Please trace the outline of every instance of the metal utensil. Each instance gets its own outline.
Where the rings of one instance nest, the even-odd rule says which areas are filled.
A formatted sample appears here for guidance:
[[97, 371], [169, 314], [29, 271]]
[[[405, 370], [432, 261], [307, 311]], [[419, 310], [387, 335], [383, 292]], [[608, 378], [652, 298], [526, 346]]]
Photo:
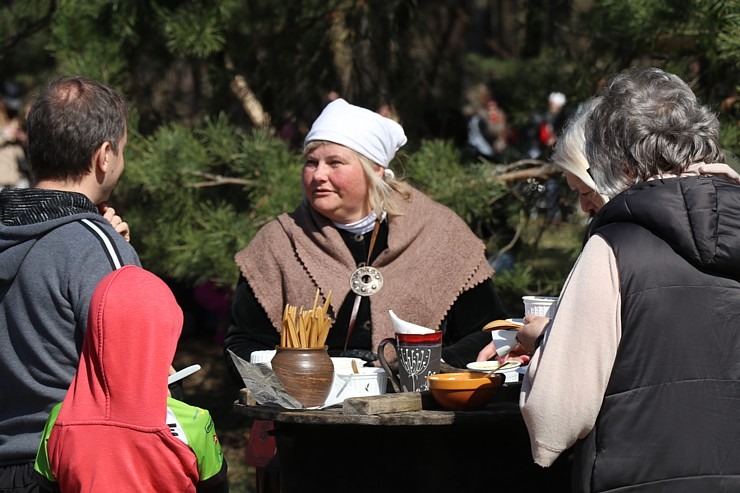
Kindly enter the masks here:
[[485, 374], [485, 377], [489, 378], [498, 372], [502, 371], [505, 367], [514, 365], [514, 361], [505, 361], [507, 362], [500, 363], [499, 367]]

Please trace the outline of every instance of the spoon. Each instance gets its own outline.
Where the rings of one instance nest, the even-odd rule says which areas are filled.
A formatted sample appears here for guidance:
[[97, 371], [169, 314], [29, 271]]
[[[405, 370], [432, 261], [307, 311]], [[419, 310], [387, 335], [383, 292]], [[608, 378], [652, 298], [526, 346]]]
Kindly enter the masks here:
[[503, 369], [507, 366], [512, 366], [514, 362], [510, 361], [506, 361], [508, 362], [500, 363], [500, 366], [493, 370], [485, 374], [485, 378], [490, 378], [495, 374]]
[[358, 374], [360, 373], [356, 362], [353, 358], [351, 361], [351, 366], [354, 374]]

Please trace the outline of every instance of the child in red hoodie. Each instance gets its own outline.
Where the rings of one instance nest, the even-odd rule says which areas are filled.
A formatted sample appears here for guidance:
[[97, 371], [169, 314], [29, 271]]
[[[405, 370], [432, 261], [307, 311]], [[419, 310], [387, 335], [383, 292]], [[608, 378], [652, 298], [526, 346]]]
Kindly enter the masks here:
[[135, 491], [166, 492], [227, 491], [226, 466], [210, 413], [169, 397], [167, 379], [182, 327], [183, 315], [172, 293], [165, 283], [150, 272], [135, 266], [126, 266], [107, 275], [96, 288], [90, 304], [89, 319], [78, 370], [63, 402], [53, 408], [43, 434], [35, 465], [43, 490], [85, 492], [128, 492]]

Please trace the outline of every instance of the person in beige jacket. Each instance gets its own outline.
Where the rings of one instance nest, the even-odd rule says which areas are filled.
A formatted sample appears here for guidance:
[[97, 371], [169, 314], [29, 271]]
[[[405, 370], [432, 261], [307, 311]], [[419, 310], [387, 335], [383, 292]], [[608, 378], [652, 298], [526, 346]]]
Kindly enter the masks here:
[[[592, 216], [598, 212], [609, 199], [601, 193], [588, 172], [589, 165], [585, 155], [585, 123], [592, 112], [601, 102], [601, 98], [592, 98], [581, 105], [576, 113], [567, 124], [556, 144], [552, 162], [561, 169], [571, 190], [577, 193], [580, 206], [583, 212]], [[529, 361], [529, 357], [535, 350], [537, 340], [549, 322], [551, 318], [535, 315], [525, 315], [524, 320], [525, 326], [517, 333], [517, 340], [520, 346], [514, 347], [508, 358], [518, 360], [525, 364]], [[494, 357], [496, 350], [495, 344], [491, 342], [478, 354], [477, 361], [486, 361]]]
[[586, 151], [595, 183], [610, 200], [596, 216], [584, 248], [564, 285], [554, 316], [532, 358], [522, 386], [520, 405], [530, 436], [533, 460], [547, 468], [564, 452], [575, 445], [573, 491], [727, 491], [736, 491], [740, 482], [735, 405], [738, 399], [737, 349], [740, 345], [736, 329], [738, 281], [737, 246], [740, 236], [735, 221], [740, 194], [740, 176], [723, 162], [724, 154], [719, 146], [719, 124], [711, 111], [699, 104], [688, 86], [677, 77], [654, 67], [616, 73], [598, 94], [605, 98], [586, 123]]

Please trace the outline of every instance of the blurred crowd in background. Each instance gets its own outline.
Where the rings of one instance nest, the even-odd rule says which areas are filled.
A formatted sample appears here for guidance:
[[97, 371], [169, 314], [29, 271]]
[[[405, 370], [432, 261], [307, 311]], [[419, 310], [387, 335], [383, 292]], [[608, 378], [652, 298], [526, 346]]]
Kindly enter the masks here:
[[24, 128], [24, 103], [19, 85], [10, 80], [4, 80], [0, 85], [0, 189], [7, 187], [29, 187], [30, 178], [25, 151], [26, 134]]

